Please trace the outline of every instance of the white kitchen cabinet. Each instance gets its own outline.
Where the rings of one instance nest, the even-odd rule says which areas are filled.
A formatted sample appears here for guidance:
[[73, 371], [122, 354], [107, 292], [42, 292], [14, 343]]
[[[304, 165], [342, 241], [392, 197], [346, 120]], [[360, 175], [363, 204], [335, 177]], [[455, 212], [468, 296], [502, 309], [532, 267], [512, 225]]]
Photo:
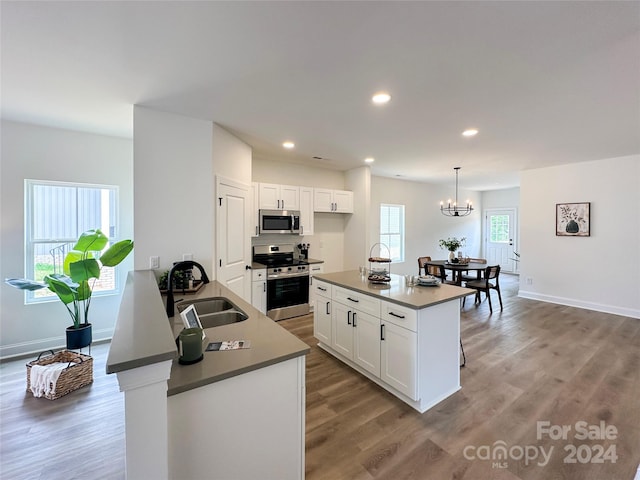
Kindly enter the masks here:
[[313, 292], [314, 301], [310, 304], [314, 305], [314, 335], [319, 341], [330, 344], [332, 336], [332, 314], [331, 297], [332, 287], [328, 283], [317, 280], [312, 283], [310, 292]]
[[354, 310], [352, 314], [352, 322], [354, 333], [353, 361], [376, 376], [380, 375], [381, 348], [380, 335], [380, 317]]
[[[316, 290], [314, 283], [314, 275], [323, 273], [324, 269], [324, 263], [315, 263], [309, 265], [309, 270], [310, 276], [309, 280], [310, 284], [309, 293], [309, 302], [311, 310], [313, 311], [315, 307], [315, 303], [317, 292], [316, 294]], [[322, 288], [326, 288], [326, 286]], [[330, 300], [330, 294], [329, 297]]]
[[314, 211], [317, 212], [342, 213], [353, 213], [354, 209], [354, 205], [353, 192], [349, 191], [325, 189], [323, 188], [314, 188]]
[[417, 355], [417, 333], [389, 322], [382, 321], [381, 326], [380, 357], [381, 361], [380, 370], [380, 378], [386, 383], [407, 396], [413, 400], [417, 400], [417, 367], [416, 363]]
[[258, 237], [259, 235], [259, 184], [254, 181], [251, 185], [252, 204], [251, 221], [251, 233], [252, 237]]
[[380, 375], [380, 345], [379, 328], [380, 301], [372, 297], [358, 294], [352, 291], [334, 286], [332, 290], [332, 307], [333, 311], [332, 324], [332, 347], [342, 355], [376, 376]]
[[[363, 281], [358, 272], [337, 272], [333, 274], [320, 274], [313, 281], [329, 284], [332, 291], [330, 304], [322, 304], [332, 310], [332, 337], [316, 335], [318, 347], [333, 355], [420, 412], [424, 412], [460, 389], [460, 340], [459, 321], [460, 315], [459, 298], [467, 292], [454, 287], [448, 292], [434, 290], [415, 291], [407, 289], [401, 277], [392, 274], [391, 288], [380, 289], [375, 285]], [[321, 318], [318, 310], [314, 318]]]
[[309, 187], [300, 187], [299, 192], [300, 229], [300, 235], [314, 235], [314, 222], [313, 199], [313, 188]]
[[300, 206], [300, 187], [296, 186], [263, 183], [259, 183], [259, 209], [284, 210], [299, 210]]
[[252, 269], [252, 305], [262, 313], [266, 315], [266, 311], [267, 287], [266, 289], [267, 272], [266, 268]]
[[353, 327], [351, 321], [351, 316], [354, 310], [350, 307], [334, 301], [332, 304], [332, 337], [331, 346], [339, 353], [348, 359], [353, 361]]

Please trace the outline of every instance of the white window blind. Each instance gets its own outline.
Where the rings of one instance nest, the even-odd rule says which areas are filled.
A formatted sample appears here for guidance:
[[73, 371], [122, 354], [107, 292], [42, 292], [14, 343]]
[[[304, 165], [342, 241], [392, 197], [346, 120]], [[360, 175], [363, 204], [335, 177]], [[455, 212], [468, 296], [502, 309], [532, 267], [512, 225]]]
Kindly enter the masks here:
[[[404, 262], [404, 239], [405, 235], [404, 216], [404, 205], [381, 204], [380, 211], [380, 242], [389, 248], [391, 260], [394, 262]], [[381, 252], [381, 256], [384, 256], [384, 252]]]

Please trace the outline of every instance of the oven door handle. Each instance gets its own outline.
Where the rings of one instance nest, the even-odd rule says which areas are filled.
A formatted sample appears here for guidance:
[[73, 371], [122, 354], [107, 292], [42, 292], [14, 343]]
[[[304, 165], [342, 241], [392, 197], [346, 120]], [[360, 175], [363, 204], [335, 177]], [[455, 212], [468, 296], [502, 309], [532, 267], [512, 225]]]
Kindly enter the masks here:
[[272, 280], [276, 280], [289, 278], [302, 277], [307, 277], [309, 276], [309, 272], [302, 272], [300, 273], [288, 274], [284, 275], [272, 274], [267, 276], [267, 281]]

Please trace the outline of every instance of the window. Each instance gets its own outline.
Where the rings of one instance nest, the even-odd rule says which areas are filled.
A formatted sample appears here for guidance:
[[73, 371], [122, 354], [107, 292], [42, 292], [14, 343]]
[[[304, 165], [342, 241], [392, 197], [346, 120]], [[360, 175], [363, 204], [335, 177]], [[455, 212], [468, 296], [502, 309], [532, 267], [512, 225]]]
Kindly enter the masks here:
[[[100, 228], [109, 238], [111, 244], [115, 241], [118, 229], [117, 216], [118, 186], [111, 186], [25, 180], [25, 239], [26, 243], [25, 260], [25, 276], [41, 282], [45, 276], [52, 273], [63, 273], [63, 258], [74, 245], [81, 233], [87, 230]], [[114, 268], [104, 267], [101, 272], [100, 279], [95, 280], [94, 295], [116, 293], [118, 289]], [[45, 288], [31, 292], [27, 291], [27, 303], [57, 299], [56, 295]]]
[[[404, 238], [405, 234], [404, 221], [404, 205], [397, 205], [381, 204], [380, 211], [380, 243], [389, 247], [391, 260], [394, 262], [404, 262]], [[382, 251], [380, 256], [385, 256]]]
[[509, 222], [509, 215], [490, 215], [490, 242], [499, 243], [505, 243], [509, 242], [509, 233], [510, 229]]

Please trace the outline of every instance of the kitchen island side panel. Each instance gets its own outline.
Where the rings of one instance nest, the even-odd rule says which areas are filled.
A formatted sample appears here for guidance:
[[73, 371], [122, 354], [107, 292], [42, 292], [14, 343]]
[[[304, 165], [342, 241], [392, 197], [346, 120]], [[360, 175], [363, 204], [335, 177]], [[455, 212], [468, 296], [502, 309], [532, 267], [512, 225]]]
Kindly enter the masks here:
[[443, 400], [460, 389], [460, 304], [458, 299], [446, 303], [442, 303], [420, 310], [418, 322], [418, 372], [421, 410], [424, 411]]

